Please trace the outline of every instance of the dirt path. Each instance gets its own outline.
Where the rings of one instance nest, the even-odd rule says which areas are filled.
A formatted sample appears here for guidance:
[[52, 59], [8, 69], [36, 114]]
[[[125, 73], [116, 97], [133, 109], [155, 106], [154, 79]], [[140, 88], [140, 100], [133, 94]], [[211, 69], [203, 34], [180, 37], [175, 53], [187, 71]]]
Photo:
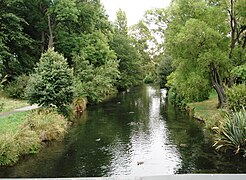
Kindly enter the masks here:
[[15, 113], [27, 111], [39, 108], [39, 107], [36, 103], [35, 105], [29, 106], [24, 107], [13, 110], [8, 112], [0, 113], [0, 118], [8, 116], [8, 115], [15, 114]]

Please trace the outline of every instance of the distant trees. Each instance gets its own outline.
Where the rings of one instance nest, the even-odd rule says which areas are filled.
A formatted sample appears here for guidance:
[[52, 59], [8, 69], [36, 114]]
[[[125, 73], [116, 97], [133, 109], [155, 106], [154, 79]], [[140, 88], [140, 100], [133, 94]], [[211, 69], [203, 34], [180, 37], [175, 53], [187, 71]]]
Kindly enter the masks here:
[[143, 73], [141, 69], [141, 56], [137, 49], [133, 44], [133, 40], [131, 38], [128, 33], [128, 28], [126, 15], [124, 11], [120, 10], [117, 13], [116, 19], [114, 25], [114, 31], [112, 39], [110, 42], [110, 45], [116, 54], [117, 55], [117, 59], [119, 63], [119, 70], [121, 74], [117, 82], [117, 88], [121, 90], [124, 90], [132, 86], [136, 85], [140, 83], [143, 77]]

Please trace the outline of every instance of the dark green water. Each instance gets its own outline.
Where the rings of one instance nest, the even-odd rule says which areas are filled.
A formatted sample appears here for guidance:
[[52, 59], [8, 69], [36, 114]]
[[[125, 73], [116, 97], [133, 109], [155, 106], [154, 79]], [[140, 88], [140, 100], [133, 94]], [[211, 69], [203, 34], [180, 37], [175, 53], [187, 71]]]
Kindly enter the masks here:
[[209, 140], [204, 136], [205, 132], [201, 124], [184, 113], [179, 111], [166, 103], [165, 98], [167, 92], [152, 86], [145, 86], [133, 89], [129, 92], [122, 93], [102, 104], [95, 106], [89, 107], [83, 116], [69, 132], [64, 140], [60, 142], [55, 142], [47, 145], [39, 154], [26, 157], [13, 167], [4, 168], [0, 168], [0, 177], [79, 177], [112, 176], [123, 175], [142, 176], [159, 175], [183, 173], [246, 173], [246, 164], [244, 159], [237, 157], [226, 157], [215, 153]]

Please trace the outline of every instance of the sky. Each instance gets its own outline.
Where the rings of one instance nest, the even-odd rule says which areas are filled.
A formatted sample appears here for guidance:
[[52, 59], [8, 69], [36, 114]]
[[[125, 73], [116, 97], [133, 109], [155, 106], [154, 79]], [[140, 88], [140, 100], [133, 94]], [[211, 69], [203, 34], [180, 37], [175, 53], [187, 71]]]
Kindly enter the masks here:
[[112, 21], [114, 21], [116, 16], [116, 12], [120, 9], [121, 9], [126, 12], [128, 23], [129, 27], [130, 26], [139, 22], [138, 21], [143, 17], [145, 11], [152, 8], [161, 8], [169, 6], [170, 0], [101, 0], [101, 2], [104, 6], [108, 15], [109, 15], [109, 19]]

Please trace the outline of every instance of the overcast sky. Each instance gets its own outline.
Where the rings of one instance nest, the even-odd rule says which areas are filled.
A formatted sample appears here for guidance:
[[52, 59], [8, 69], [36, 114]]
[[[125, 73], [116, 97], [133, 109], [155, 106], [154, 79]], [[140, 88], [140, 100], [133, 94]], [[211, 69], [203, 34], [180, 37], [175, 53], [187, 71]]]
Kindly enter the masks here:
[[101, 0], [101, 2], [104, 6], [108, 15], [109, 15], [109, 19], [112, 21], [114, 21], [116, 16], [116, 12], [121, 8], [122, 10], [126, 12], [127, 17], [128, 21], [128, 25], [130, 26], [137, 23], [143, 16], [145, 11], [152, 8], [160, 8], [168, 6], [168, 5], [170, 2], [170, 0]]

